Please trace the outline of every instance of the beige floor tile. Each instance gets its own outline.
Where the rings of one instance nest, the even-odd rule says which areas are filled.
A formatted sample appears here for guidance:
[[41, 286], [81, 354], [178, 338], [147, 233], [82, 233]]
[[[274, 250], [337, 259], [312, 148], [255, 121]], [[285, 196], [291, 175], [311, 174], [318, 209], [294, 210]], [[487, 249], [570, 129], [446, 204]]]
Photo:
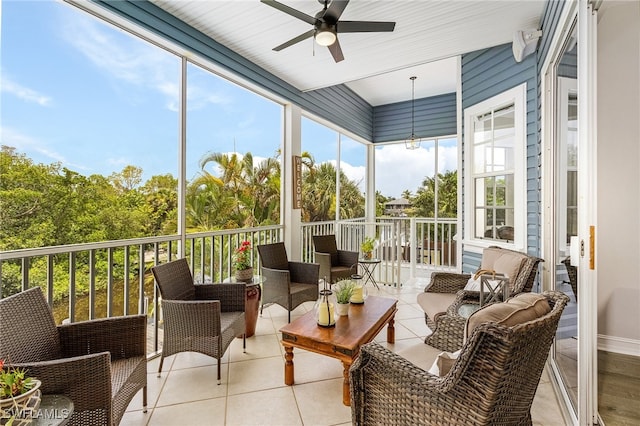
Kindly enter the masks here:
[[[157, 370], [153, 369], [152, 373], [148, 370], [147, 379], [147, 406], [149, 410], [156, 405], [166, 380], [167, 374], [162, 375], [159, 379], [157, 376]], [[127, 411], [141, 411], [143, 407], [142, 405], [143, 401], [142, 395], [143, 391], [141, 389], [134, 397], [129, 404]], [[148, 365], [147, 368], [149, 369], [152, 365]]]
[[432, 332], [426, 324], [424, 316], [424, 312], [422, 312], [422, 316], [418, 318], [408, 319], [402, 321], [402, 325], [411, 331], [415, 335], [423, 339], [428, 335], [430, 335]]
[[417, 306], [419, 305], [409, 304], [404, 304], [398, 304], [398, 311], [395, 316], [396, 321], [397, 320], [412, 319], [417, 318], [415, 319], [424, 318], [424, 311]]
[[262, 425], [267, 426], [275, 426], [286, 425], [291, 426], [302, 425], [300, 414], [298, 410], [292, 387], [286, 387], [230, 396], [229, 395], [227, 405], [227, 425], [240, 426]]
[[125, 412], [119, 425], [120, 426], [144, 426], [148, 424], [152, 416], [153, 410], [149, 408], [146, 414], [141, 410], [134, 410]]
[[555, 392], [551, 383], [547, 382], [539, 385], [531, 407], [532, 421], [534, 425], [543, 426], [562, 426], [566, 424], [559, 406]]
[[284, 360], [280, 355], [275, 357], [255, 359], [253, 360], [236, 362], [229, 364], [229, 375], [228, 394], [233, 395], [276, 388], [286, 386], [284, 383]]
[[229, 354], [229, 361], [232, 362], [245, 361], [258, 358], [266, 358], [281, 355], [280, 345], [277, 334], [273, 333], [266, 335], [255, 335], [247, 340], [246, 345], [246, 351], [243, 353], [242, 343], [242, 339], [238, 339], [231, 344], [228, 350]]
[[159, 426], [183, 426], [187, 425], [192, 426], [213, 426], [226, 424], [225, 407], [226, 403], [225, 398], [216, 398], [156, 408], [153, 413], [150, 420], [150, 425]]
[[209, 366], [179, 369], [170, 371], [167, 377], [161, 394], [158, 400], [157, 406], [164, 406], [227, 396], [227, 363], [222, 366], [222, 384], [217, 385], [217, 370], [215, 366]]
[[[178, 370], [187, 368], [202, 367], [206, 366], [215, 368], [217, 361], [216, 359], [210, 356], [195, 352], [182, 352], [165, 358], [162, 372], [169, 371], [169, 370], [166, 366], [168, 360], [172, 360], [171, 370]], [[226, 352], [222, 359], [222, 364], [228, 362], [228, 355]]]
[[343, 379], [332, 379], [297, 385], [296, 384], [293, 388], [304, 425], [312, 425], [316, 426], [331, 425], [348, 422], [351, 417], [351, 412], [350, 407], [343, 405], [342, 400]]
[[[307, 383], [317, 381], [343, 377], [343, 365], [341, 361], [337, 359], [307, 351], [299, 349], [294, 349], [294, 378], [295, 384]], [[283, 382], [284, 380], [284, 359], [282, 359], [281, 372]]]

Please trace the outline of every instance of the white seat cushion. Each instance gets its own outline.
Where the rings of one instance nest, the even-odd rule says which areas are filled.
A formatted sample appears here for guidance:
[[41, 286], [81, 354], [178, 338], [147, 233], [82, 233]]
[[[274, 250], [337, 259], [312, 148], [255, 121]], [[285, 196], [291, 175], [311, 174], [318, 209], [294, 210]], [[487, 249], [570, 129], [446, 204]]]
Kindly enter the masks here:
[[437, 317], [445, 313], [448, 307], [456, 300], [456, 293], [440, 293], [424, 292], [417, 295], [417, 302], [431, 320], [435, 321]]

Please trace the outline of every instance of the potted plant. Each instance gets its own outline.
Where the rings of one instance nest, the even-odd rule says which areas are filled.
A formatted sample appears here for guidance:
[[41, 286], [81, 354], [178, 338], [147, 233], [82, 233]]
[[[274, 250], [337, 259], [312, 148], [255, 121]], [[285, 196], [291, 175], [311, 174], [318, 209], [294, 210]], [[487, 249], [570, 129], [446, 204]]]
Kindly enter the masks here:
[[344, 280], [340, 280], [335, 284], [334, 291], [337, 303], [337, 314], [342, 316], [348, 314], [348, 309], [351, 297], [356, 286], [355, 282], [349, 279]]
[[[26, 377], [26, 369], [14, 368], [5, 365], [4, 360], [0, 360], [0, 419], [10, 418], [8, 424], [12, 424], [11, 419], [22, 418], [38, 408], [40, 401], [41, 394], [39, 390], [41, 382], [33, 377]], [[27, 406], [29, 410], [26, 410]]]
[[244, 282], [248, 283], [252, 281], [253, 277], [253, 269], [251, 263], [251, 242], [244, 240], [234, 252], [232, 258], [233, 266], [235, 270], [235, 278], [240, 282]]
[[360, 247], [363, 254], [364, 259], [371, 259], [373, 248], [374, 250], [375, 239], [374, 239], [370, 237], [365, 237], [365, 238], [361, 244]]

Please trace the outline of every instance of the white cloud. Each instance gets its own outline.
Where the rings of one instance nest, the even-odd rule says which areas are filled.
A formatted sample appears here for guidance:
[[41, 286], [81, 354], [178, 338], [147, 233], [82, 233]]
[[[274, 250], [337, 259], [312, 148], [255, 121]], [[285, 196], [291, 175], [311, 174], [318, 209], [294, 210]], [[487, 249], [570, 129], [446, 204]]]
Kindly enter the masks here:
[[[421, 185], [425, 177], [434, 175], [435, 165], [435, 146], [424, 147], [414, 150], [407, 150], [402, 143], [393, 145], [386, 145], [376, 149], [376, 190], [386, 196], [401, 197], [403, 190], [409, 190], [413, 195]], [[457, 169], [457, 147], [439, 147], [439, 162], [438, 166], [440, 171]]]
[[[165, 96], [165, 107], [172, 111], [177, 111], [179, 103], [179, 87], [178, 83], [179, 65], [176, 57], [135, 38], [126, 36], [121, 36], [92, 19], [80, 19], [75, 16], [64, 23], [62, 34], [63, 38], [98, 68], [118, 82], [151, 89]], [[196, 83], [191, 82], [188, 89], [189, 109], [198, 109], [208, 104], [225, 104], [230, 101], [223, 96], [202, 88]]]
[[0, 127], [0, 139], [3, 145], [14, 147], [18, 151], [33, 159], [39, 157], [42, 159], [35, 161], [48, 162], [59, 162], [65, 167], [72, 169], [88, 170], [87, 167], [69, 162], [65, 156], [54, 150], [49, 149], [46, 144], [40, 141], [11, 128], [5, 127]]
[[21, 85], [13, 80], [3, 72], [1, 77], [2, 83], [0, 86], [0, 90], [4, 92], [9, 93], [24, 101], [31, 103], [35, 103], [41, 106], [49, 106], [52, 102], [52, 98], [43, 94], [42, 94], [35, 90]]

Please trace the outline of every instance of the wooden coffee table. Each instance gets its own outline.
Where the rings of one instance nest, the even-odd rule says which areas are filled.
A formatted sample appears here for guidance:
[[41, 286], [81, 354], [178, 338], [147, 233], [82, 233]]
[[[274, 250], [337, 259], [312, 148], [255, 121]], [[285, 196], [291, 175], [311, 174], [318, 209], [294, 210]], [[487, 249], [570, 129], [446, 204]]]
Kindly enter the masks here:
[[387, 323], [387, 342], [394, 343], [395, 339], [394, 317], [397, 310], [396, 305], [398, 300], [373, 296], [369, 296], [363, 304], [358, 305], [352, 304], [349, 308], [349, 315], [339, 317], [334, 327], [325, 328], [317, 325], [315, 312], [311, 311], [293, 321], [280, 329], [285, 353], [284, 377], [286, 385], [294, 385], [294, 374], [293, 351], [294, 347], [303, 349], [338, 359], [343, 363], [343, 401], [344, 405], [350, 406], [349, 383], [349, 368], [359, 353], [360, 347], [364, 344], [372, 341]]

